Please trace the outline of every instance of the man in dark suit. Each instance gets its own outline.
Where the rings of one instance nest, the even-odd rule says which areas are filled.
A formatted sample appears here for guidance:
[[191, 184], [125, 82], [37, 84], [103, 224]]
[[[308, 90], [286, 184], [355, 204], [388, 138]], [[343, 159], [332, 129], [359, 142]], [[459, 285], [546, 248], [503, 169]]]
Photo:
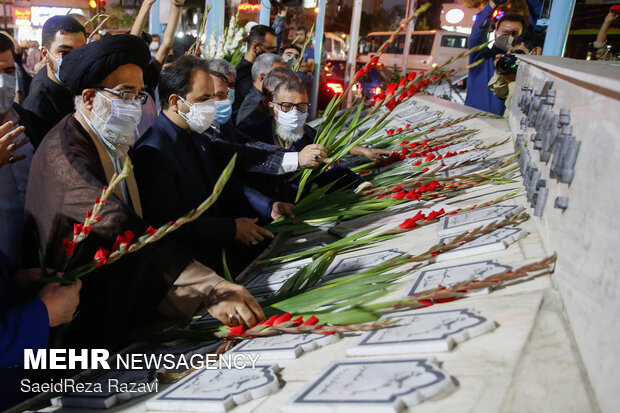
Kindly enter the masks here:
[[[273, 101], [268, 103], [274, 114], [253, 123], [247, 123], [239, 130], [256, 140], [275, 145], [290, 151], [300, 151], [312, 144], [316, 135], [316, 131], [305, 124], [309, 107], [307, 92], [299, 80], [293, 79], [281, 82], [275, 89], [273, 96]], [[297, 191], [297, 179], [293, 179], [290, 173], [282, 176], [272, 177], [269, 181], [262, 178], [258, 180], [249, 177], [251, 185], [264, 192], [283, 200], [292, 202], [295, 198]], [[347, 187], [354, 189], [364, 182], [359, 176], [346, 168], [335, 166], [321, 175], [313, 182], [321, 186], [325, 185], [334, 181], [338, 181], [333, 189]], [[329, 158], [324, 160], [329, 163]]]
[[[212, 193], [213, 187], [223, 168], [235, 151], [239, 152], [240, 164], [262, 164], [264, 160], [225, 142], [214, 142], [204, 134], [216, 116], [215, 93], [207, 61], [186, 55], [162, 71], [159, 87], [162, 112], [152, 126], [136, 144], [132, 156], [135, 162], [135, 169], [145, 218], [155, 226], [177, 218], [198, 205]], [[265, 222], [284, 215], [292, 216], [291, 204], [279, 202], [238, 181], [232, 176], [219, 200], [197, 220], [182, 227], [177, 233], [176, 238], [192, 248], [198, 260], [212, 268], [221, 269], [221, 248], [231, 249], [235, 259], [228, 262], [238, 265], [232, 272], [240, 272], [261, 249], [252, 247], [274, 235], [258, 225], [258, 216]]]

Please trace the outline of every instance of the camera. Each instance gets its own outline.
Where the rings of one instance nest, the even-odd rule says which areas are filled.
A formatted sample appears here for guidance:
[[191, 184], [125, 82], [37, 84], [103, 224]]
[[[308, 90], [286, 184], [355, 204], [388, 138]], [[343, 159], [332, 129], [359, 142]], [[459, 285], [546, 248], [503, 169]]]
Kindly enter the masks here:
[[518, 60], [515, 54], [525, 54], [525, 52], [521, 50], [514, 50], [513, 52], [506, 54], [499, 59], [496, 64], [496, 71], [501, 75], [506, 75], [516, 73], [518, 66]]

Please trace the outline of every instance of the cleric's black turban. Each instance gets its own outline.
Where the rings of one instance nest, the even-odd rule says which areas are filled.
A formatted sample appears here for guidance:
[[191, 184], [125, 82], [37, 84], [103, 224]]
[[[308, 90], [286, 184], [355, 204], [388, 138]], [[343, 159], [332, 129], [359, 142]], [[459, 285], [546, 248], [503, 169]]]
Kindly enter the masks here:
[[106, 77], [119, 67], [128, 64], [135, 64], [145, 70], [150, 63], [151, 55], [148, 47], [142, 38], [127, 34], [120, 34], [106, 37], [88, 44], [72, 51], [63, 58], [59, 76], [61, 81], [72, 91], [73, 95], [80, 95], [83, 90], [99, 86]]

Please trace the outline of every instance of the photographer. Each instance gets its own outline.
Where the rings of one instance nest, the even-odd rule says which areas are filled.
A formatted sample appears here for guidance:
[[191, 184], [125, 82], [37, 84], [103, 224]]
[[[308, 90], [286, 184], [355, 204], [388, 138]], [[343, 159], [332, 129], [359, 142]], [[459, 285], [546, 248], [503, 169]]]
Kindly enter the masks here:
[[[478, 109], [500, 115], [504, 112], [504, 103], [486, 88], [494, 72], [494, 62], [496, 55], [505, 53], [510, 49], [513, 39], [521, 35], [526, 27], [523, 16], [512, 13], [506, 13], [497, 21], [495, 33], [495, 41], [492, 47], [487, 47], [477, 52], [469, 54], [469, 64], [483, 61], [469, 69], [467, 84], [467, 92], [465, 104]], [[497, 7], [506, 4], [508, 0], [496, 0], [488, 3], [476, 16], [468, 42], [468, 46], [470, 49], [489, 41], [489, 32], [492, 26], [492, 14]], [[531, 27], [533, 28], [543, 6], [540, 0], [527, 0]]]
[[512, 41], [512, 49], [506, 55], [500, 54], [496, 55], [494, 63], [495, 67], [495, 73], [488, 83], [488, 87], [493, 94], [498, 98], [504, 100], [505, 108], [504, 117], [508, 116], [514, 89], [518, 64], [517, 54], [532, 55], [541, 55], [544, 42], [544, 33], [535, 31], [528, 31]]

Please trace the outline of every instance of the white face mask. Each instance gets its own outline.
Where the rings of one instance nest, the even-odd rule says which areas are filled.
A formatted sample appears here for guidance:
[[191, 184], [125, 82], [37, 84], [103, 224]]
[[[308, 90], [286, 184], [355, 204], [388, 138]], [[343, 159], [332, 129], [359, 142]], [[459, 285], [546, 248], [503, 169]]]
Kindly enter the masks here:
[[306, 121], [308, 113], [304, 113], [294, 109], [288, 112], [284, 112], [276, 106], [274, 106], [276, 114], [276, 134], [285, 141], [294, 143], [303, 137], [305, 121]]
[[94, 99], [92, 112], [94, 116], [91, 127], [100, 135], [100, 137], [116, 147], [130, 147], [135, 141], [135, 137], [136, 129], [142, 117], [142, 106], [140, 100], [127, 101], [123, 99], [117, 98], [110, 99], [98, 92], [97, 92]]
[[512, 46], [512, 44], [515, 38], [509, 35], [498, 35], [495, 39], [494, 46], [499, 49], [505, 52], [507, 52]]
[[0, 113], [3, 114], [9, 111], [14, 100], [16, 95], [16, 77], [3, 73], [0, 76]]
[[183, 103], [189, 106], [189, 111], [185, 113], [178, 111], [179, 115], [186, 121], [191, 130], [197, 133], [202, 133], [210, 127], [217, 113], [217, 109], [214, 100], [212, 99], [202, 102], [191, 104], [183, 98], [179, 97]]
[[52, 69], [54, 75], [59, 82], [60, 82], [60, 80], [59, 73], [63, 58], [61, 57], [55, 58], [49, 51], [49, 55], [53, 57], [56, 62], [56, 70], [54, 70]]
[[160, 46], [158, 41], [152, 41], [149, 46], [150, 50], [155, 51], [159, 49], [159, 45]]

